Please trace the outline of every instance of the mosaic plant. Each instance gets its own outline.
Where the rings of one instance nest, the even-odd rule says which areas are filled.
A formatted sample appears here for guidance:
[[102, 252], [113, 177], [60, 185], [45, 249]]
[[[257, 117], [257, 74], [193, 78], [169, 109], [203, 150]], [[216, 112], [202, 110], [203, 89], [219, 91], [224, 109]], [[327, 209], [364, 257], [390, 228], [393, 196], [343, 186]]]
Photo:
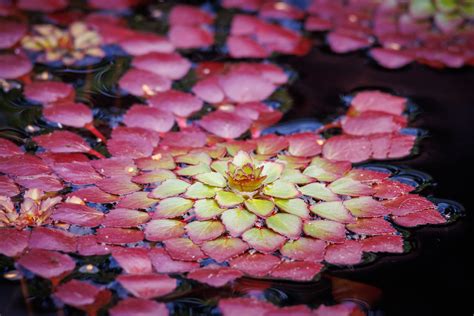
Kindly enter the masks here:
[[[344, 91], [345, 113], [337, 119], [302, 130], [281, 133], [277, 124], [293, 102], [287, 88], [297, 74], [270, 58], [278, 54], [305, 55], [313, 44], [302, 30], [304, 17], [306, 30], [330, 30], [327, 41], [337, 53], [372, 45], [357, 45], [350, 35], [333, 26], [343, 25], [337, 14], [349, 14], [357, 25], [359, 10], [383, 10], [376, 2], [348, 8], [341, 3], [314, 1], [308, 9], [284, 2], [250, 1], [222, 1], [221, 6], [159, 5], [138, 1], [89, 1], [80, 8], [65, 1], [22, 0], [2, 7], [0, 38], [0, 98], [38, 111], [36, 119], [24, 125], [25, 140], [0, 138], [0, 252], [6, 262], [3, 273], [10, 279], [47, 280], [56, 305], [65, 304], [93, 315], [106, 310], [112, 315], [149, 315], [168, 314], [172, 307], [164, 305], [190, 281], [217, 288], [225, 287], [243, 278], [274, 279], [309, 282], [318, 280], [324, 270], [361, 264], [375, 253], [407, 253], [405, 228], [451, 222], [453, 215], [419, 193], [421, 185], [400, 176], [400, 169], [360, 163], [403, 158], [415, 154], [420, 135], [409, 128], [411, 102], [405, 97], [378, 90]], [[345, 303], [328, 306], [297, 306], [280, 308], [252, 297], [222, 299], [215, 308], [227, 316], [247, 310], [263, 315], [296, 313], [303, 315], [352, 315], [363, 312], [357, 304]], [[393, 3], [398, 18], [406, 9], [417, 22], [432, 23], [443, 32], [457, 32], [470, 24], [469, 5], [410, 1], [409, 6]], [[451, 17], [461, 21], [454, 26], [445, 24]], [[433, 65], [433, 57], [415, 57]], [[144, 13], [133, 14], [133, 6], [139, 6]], [[26, 22], [32, 10], [36, 19]], [[151, 27], [146, 32], [139, 28], [141, 24]]]

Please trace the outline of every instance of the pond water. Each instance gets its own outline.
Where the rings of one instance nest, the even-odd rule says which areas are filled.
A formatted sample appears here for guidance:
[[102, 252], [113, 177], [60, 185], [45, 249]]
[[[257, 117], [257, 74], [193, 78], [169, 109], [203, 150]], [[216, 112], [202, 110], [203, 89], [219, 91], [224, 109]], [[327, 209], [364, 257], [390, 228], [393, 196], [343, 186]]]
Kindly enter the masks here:
[[[251, 296], [282, 306], [304, 304], [314, 307], [348, 301], [354, 302], [370, 315], [435, 315], [440, 314], [459, 315], [473, 312], [469, 302], [463, 299], [462, 293], [472, 293], [472, 261], [468, 260], [472, 227], [469, 177], [467, 173], [474, 158], [471, 128], [474, 124], [473, 99], [474, 72], [471, 67], [455, 70], [434, 70], [418, 64], [396, 71], [385, 70], [368, 59], [364, 51], [341, 56], [315, 47], [307, 55], [295, 57], [280, 56], [273, 60], [285, 68], [293, 79], [279, 94], [272, 94], [271, 105], [286, 113], [279, 124], [262, 133], [293, 133], [303, 131], [312, 131], [344, 114], [346, 109], [341, 99], [357, 91], [374, 88], [409, 98], [417, 115], [410, 123], [410, 132], [422, 136], [416, 154], [402, 159], [359, 165], [369, 168], [396, 171], [398, 181], [422, 187], [423, 196], [435, 196], [432, 200], [444, 214], [453, 217], [451, 224], [403, 230], [406, 253], [398, 255], [365, 255], [363, 264], [348, 268], [331, 267], [310, 283], [270, 279], [242, 278], [223, 288], [214, 288], [187, 281], [165, 299], [169, 310], [176, 315], [206, 315], [219, 313], [215, 306], [219, 299], [227, 297]], [[117, 95], [113, 86], [129, 66], [130, 58], [121, 56], [77, 71], [66, 68], [45, 69], [64, 82], [79, 84], [76, 101], [94, 105], [94, 116], [100, 120], [96, 128], [108, 138], [119, 117], [134, 103], [141, 99], [131, 95]], [[0, 279], [0, 315], [81, 315], [79, 310], [67, 306], [57, 311], [49, 296], [48, 283], [38, 278], [16, 281]], [[41, 119], [41, 108], [28, 103], [13, 89], [7, 94], [1, 94], [0, 123], [2, 136], [18, 143], [29, 137], [28, 128], [38, 129], [41, 133], [52, 130], [52, 126]], [[103, 256], [79, 261], [83, 268], [77, 279], [88, 280], [113, 281], [121, 267]], [[202, 52], [185, 54], [194, 62], [205, 60], [221, 60], [216, 52]], [[176, 88], [188, 90], [195, 78], [185, 77]], [[139, 28], [159, 30], [159, 25], [139, 25], [140, 21], [134, 21]], [[112, 288], [122, 297], [127, 295], [123, 288], [114, 284]], [[94, 143], [89, 131], [80, 130], [79, 134]], [[98, 267], [98, 271], [87, 272], [88, 263]], [[95, 142], [95, 150], [102, 152], [103, 144]], [[27, 140], [25, 148], [34, 149], [35, 145]], [[462, 202], [467, 212], [457, 202]], [[2, 262], [2, 267], [12, 263]]]

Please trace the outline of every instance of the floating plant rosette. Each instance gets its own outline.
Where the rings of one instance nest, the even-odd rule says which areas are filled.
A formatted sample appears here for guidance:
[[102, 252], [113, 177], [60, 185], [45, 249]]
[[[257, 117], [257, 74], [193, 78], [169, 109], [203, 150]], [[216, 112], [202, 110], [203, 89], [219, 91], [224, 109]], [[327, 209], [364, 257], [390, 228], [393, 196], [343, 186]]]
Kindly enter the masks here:
[[[310, 42], [302, 30], [305, 17], [307, 30], [331, 30], [327, 40], [335, 52], [347, 52], [373, 45], [372, 30], [362, 28], [380, 8], [377, 3], [351, 4], [315, 1], [308, 7], [288, 2], [262, 1], [224, 1], [220, 4], [190, 5], [149, 4], [145, 1], [87, 1], [85, 8], [68, 1], [44, 1], [24, 0], [0, 5], [0, 99], [28, 113], [13, 122], [21, 128], [21, 138], [6, 134], [0, 140], [0, 270], [7, 279], [22, 281], [25, 297], [44, 299], [38, 305], [50, 311], [66, 304], [67, 315], [79, 310], [90, 315], [151, 315], [184, 314], [180, 307], [197, 286], [208, 290], [212, 301], [204, 313], [278, 315], [362, 315], [366, 312], [361, 304], [341, 300], [283, 307], [262, 300], [269, 282], [316, 284], [336, 269], [355, 269], [376, 259], [379, 254], [401, 254], [409, 251], [409, 229], [417, 226], [449, 224], [461, 214], [462, 207], [420, 194], [428, 183], [419, 172], [370, 162], [403, 159], [416, 153], [420, 134], [409, 127], [410, 113], [408, 98], [377, 90], [361, 90], [344, 97], [347, 106], [336, 119], [290, 128], [291, 123], [278, 123], [290, 107], [298, 108], [288, 90], [294, 75], [274, 60], [259, 60], [277, 55], [301, 55], [309, 52]], [[471, 23], [464, 4], [451, 9], [436, 3], [437, 12], [412, 0], [409, 12], [445, 31], [458, 31]], [[407, 5], [396, 3], [392, 13], [401, 20]], [[462, 15], [462, 21], [452, 25], [444, 21], [453, 14]], [[418, 60], [433, 65], [433, 58], [411, 56], [409, 61]], [[385, 65], [390, 69], [407, 64], [398, 62]], [[263, 283], [249, 287], [253, 279]], [[33, 291], [44, 288], [47, 294]], [[469, 63], [467, 54], [461, 64]]]

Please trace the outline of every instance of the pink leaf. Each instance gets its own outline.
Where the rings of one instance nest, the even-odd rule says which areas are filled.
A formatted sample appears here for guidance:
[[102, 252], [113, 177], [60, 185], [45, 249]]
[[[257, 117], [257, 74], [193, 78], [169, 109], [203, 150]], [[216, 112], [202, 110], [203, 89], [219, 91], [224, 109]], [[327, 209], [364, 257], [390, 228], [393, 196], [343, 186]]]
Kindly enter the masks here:
[[128, 110], [123, 119], [123, 123], [130, 127], [139, 127], [149, 129], [153, 131], [160, 132], [167, 132], [173, 127], [174, 123], [174, 119], [173, 115], [168, 112], [163, 111], [158, 109], [146, 106], [135, 104]]
[[165, 92], [159, 93], [151, 97], [148, 101], [150, 106], [161, 110], [170, 112], [177, 116], [182, 117], [187, 117], [198, 111], [202, 108], [203, 104], [202, 100], [201, 100], [190, 93], [183, 92], [178, 90], [170, 90]]
[[151, 300], [140, 299], [134, 298], [125, 298], [127, 299], [120, 300], [117, 305], [116, 305], [109, 310], [111, 316], [127, 316], [131, 315], [150, 316], [161, 315], [165, 316], [169, 314], [165, 304], [161, 303]]
[[108, 227], [134, 227], [138, 226], [147, 222], [150, 218], [149, 214], [145, 212], [120, 208], [115, 208], [105, 215], [105, 219], [103, 220], [102, 225]]
[[252, 276], [264, 276], [270, 273], [270, 271], [280, 263], [280, 258], [276, 256], [269, 254], [264, 254], [257, 253], [253, 254], [244, 254], [233, 259], [229, 261], [230, 266]]
[[68, 203], [61, 203], [57, 205], [51, 217], [55, 220], [65, 223], [72, 224], [89, 227], [93, 227], [97, 226], [101, 224], [104, 217], [103, 213], [85, 205]]
[[48, 120], [52, 122], [59, 123], [63, 125], [72, 127], [81, 128], [92, 122], [93, 118], [91, 109], [85, 105], [81, 103], [72, 103], [55, 103], [48, 106], [44, 108], [43, 113], [44, 117]]
[[372, 153], [371, 143], [368, 138], [364, 137], [359, 137], [344, 135], [337, 135], [339, 136], [334, 136], [329, 139], [324, 143], [322, 153], [324, 158], [331, 160], [342, 161], [349, 161], [354, 163], [363, 161], [367, 160], [371, 157]]
[[442, 224], [446, 223], [446, 219], [435, 209], [427, 209], [415, 213], [411, 213], [403, 216], [394, 216], [393, 219], [395, 223], [401, 226], [408, 227], [413, 227], [423, 225], [432, 224], [436, 225], [437, 224]]
[[152, 273], [152, 267], [151, 262], [148, 256], [149, 249], [141, 248], [126, 248], [118, 246], [112, 248], [112, 255], [113, 257], [124, 271], [129, 274], [147, 274]]
[[62, 230], [42, 227], [35, 227], [32, 231], [31, 236], [29, 242], [29, 247], [35, 249], [40, 249], [61, 251], [74, 253], [76, 250], [76, 240], [75, 235]]
[[343, 243], [339, 244], [334, 244], [327, 247], [325, 257], [325, 261], [332, 264], [341, 265], [351, 265], [358, 264], [362, 259], [362, 248], [361, 244], [357, 241], [347, 240]]
[[116, 244], [123, 244], [140, 242], [144, 239], [144, 235], [142, 231], [133, 229], [117, 228], [101, 228], [96, 231], [97, 242], [103, 243]]
[[229, 112], [221, 111], [219, 110], [206, 115], [198, 122], [200, 126], [209, 132], [221, 137], [228, 139], [232, 139], [240, 137], [244, 133], [249, 129], [252, 122], [248, 119]]
[[186, 238], [175, 238], [173, 239], [168, 239], [164, 241], [165, 248], [171, 257], [176, 260], [191, 261], [196, 261], [207, 257], [203, 254], [198, 245], [194, 244], [190, 239]]
[[310, 281], [320, 272], [323, 267], [323, 265], [319, 263], [310, 262], [306, 261], [294, 261], [292, 262], [282, 262], [276, 267], [272, 270], [271, 275], [272, 277], [288, 279], [298, 281]]
[[210, 265], [205, 267], [192, 271], [186, 276], [189, 278], [209, 285], [215, 287], [221, 287], [233, 281], [238, 278], [244, 275], [241, 271], [226, 267], [221, 267], [217, 265]]
[[64, 303], [86, 311], [96, 311], [100, 308], [109, 303], [111, 299], [111, 292], [107, 289], [102, 289], [83, 281], [73, 279], [65, 283], [60, 285], [54, 294], [54, 296], [60, 299]]
[[172, 44], [177, 48], [185, 49], [198, 48], [203, 48], [211, 46], [214, 42], [214, 38], [213, 34], [209, 29], [204, 26], [196, 25], [172, 25], [168, 33], [168, 36]]
[[19, 77], [23, 76], [29, 73], [33, 68], [32, 64], [28, 58], [22, 55], [4, 54], [0, 54], [0, 78], [9, 79], [15, 79]]
[[142, 188], [131, 181], [131, 176], [115, 176], [108, 178], [104, 178], [96, 182], [96, 185], [102, 190], [106, 192], [111, 194], [122, 195], [129, 194], [140, 190]]
[[358, 234], [369, 235], [378, 235], [391, 234], [396, 233], [396, 229], [392, 227], [392, 225], [383, 218], [366, 218], [362, 219], [358, 218], [356, 223], [350, 224], [346, 226], [348, 230]]
[[24, 251], [28, 245], [28, 241], [30, 236], [30, 232], [25, 230], [18, 230], [15, 228], [0, 228], [0, 254], [10, 257], [16, 257], [20, 255]]
[[150, 299], [163, 296], [173, 292], [176, 287], [176, 280], [171, 278], [167, 275], [151, 274], [145, 274], [141, 275], [121, 275], [117, 277], [117, 281], [128, 291], [138, 298]]
[[6, 49], [10, 48], [16, 44], [24, 35], [26, 33], [27, 29], [26, 25], [23, 23], [11, 20], [2, 20], [2, 27], [0, 30], [0, 49]]
[[189, 262], [174, 260], [167, 253], [164, 248], [152, 248], [148, 254], [154, 267], [157, 272], [166, 274], [173, 273], [183, 273], [191, 271], [199, 268], [199, 263], [195, 262]]
[[173, 44], [168, 41], [165, 37], [151, 33], [145, 33], [135, 32], [132, 36], [128, 36], [119, 42], [119, 45], [129, 54], [135, 56], [158, 52], [159, 53], [171, 53], [175, 50]]
[[258, 315], [264, 315], [268, 312], [275, 311], [277, 307], [265, 301], [260, 301], [254, 298], [227, 298], [220, 300], [218, 306], [224, 316]]
[[25, 85], [24, 90], [24, 94], [27, 99], [34, 102], [40, 103], [44, 105], [54, 103], [60, 101], [68, 101], [72, 102], [75, 96], [75, 92], [71, 85], [62, 82], [54, 81], [36, 81]]
[[119, 87], [127, 92], [136, 96], [146, 97], [155, 93], [167, 91], [171, 88], [172, 82], [169, 78], [144, 70], [140, 69], [130, 68], [125, 74], [119, 81]]
[[396, 235], [381, 235], [379, 236], [375, 236], [366, 238], [361, 240], [362, 250], [365, 252], [377, 252], [398, 253], [404, 253], [404, 242], [402, 236]]
[[355, 95], [351, 102], [351, 106], [355, 109], [360, 112], [371, 111], [378, 111], [387, 113], [395, 115], [401, 115], [405, 108], [407, 100], [405, 98], [397, 96], [387, 93], [375, 90], [369, 90], [360, 92]]
[[75, 267], [75, 261], [70, 256], [53, 251], [38, 249], [30, 249], [27, 253], [23, 254], [17, 262], [20, 265], [35, 274], [47, 279], [63, 276], [73, 271]]
[[186, 59], [177, 53], [151, 53], [139, 56], [138, 56], [133, 59], [132, 65], [136, 68], [148, 71], [165, 77], [174, 80], [180, 79], [185, 76], [191, 67], [191, 63]]

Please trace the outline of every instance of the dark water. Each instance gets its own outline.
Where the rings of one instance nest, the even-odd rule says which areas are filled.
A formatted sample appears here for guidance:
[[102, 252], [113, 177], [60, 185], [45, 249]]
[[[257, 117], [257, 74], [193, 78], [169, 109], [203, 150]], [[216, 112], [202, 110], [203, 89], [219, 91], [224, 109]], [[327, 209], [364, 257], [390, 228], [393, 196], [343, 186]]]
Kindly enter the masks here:
[[[216, 289], [195, 287], [186, 289], [173, 304], [173, 311], [177, 314], [207, 314], [213, 312], [209, 306], [215, 304], [215, 297], [259, 293], [268, 300], [281, 305], [307, 304], [316, 305], [351, 298], [368, 305], [372, 315], [470, 315], [473, 309], [470, 301], [465, 299], [466, 293], [473, 293], [471, 250], [472, 215], [471, 189], [469, 173], [474, 156], [472, 128], [474, 124], [474, 70], [438, 71], [417, 65], [398, 71], [386, 71], [370, 63], [363, 53], [345, 56], [338, 56], [315, 49], [308, 56], [295, 58], [279, 58], [278, 63], [287, 64], [298, 73], [298, 78], [290, 87], [295, 106], [287, 113], [285, 121], [299, 120], [299, 126], [314, 126], [311, 119], [321, 120], [341, 114], [341, 96], [359, 88], [372, 87], [387, 89], [409, 98], [418, 105], [421, 112], [411, 125], [428, 131], [428, 137], [422, 141], [419, 155], [389, 164], [422, 170], [431, 175], [438, 185], [427, 191], [438, 197], [459, 201], [467, 208], [466, 216], [455, 223], [447, 226], [412, 230], [411, 243], [412, 250], [409, 254], [394, 256], [382, 256], [375, 263], [361, 266], [354, 270], [330, 270], [319, 282], [307, 283], [277, 282], [246, 279], [240, 280], [230, 288]], [[0, 284], [0, 315], [28, 315], [20, 284], [1, 279]], [[21, 137], [19, 130], [9, 130], [7, 126], [22, 126], [24, 122], [31, 120], [38, 115], [37, 108], [12, 107], [5, 111], [3, 103], [0, 124], [3, 133]], [[100, 105], [114, 101], [113, 93], [107, 96], [107, 87], [103, 87], [103, 95], [83, 93], [81, 97]], [[126, 104], [114, 104], [120, 109], [135, 100], [120, 99]], [[60, 76], [67, 80], [70, 74], [65, 73]]]

